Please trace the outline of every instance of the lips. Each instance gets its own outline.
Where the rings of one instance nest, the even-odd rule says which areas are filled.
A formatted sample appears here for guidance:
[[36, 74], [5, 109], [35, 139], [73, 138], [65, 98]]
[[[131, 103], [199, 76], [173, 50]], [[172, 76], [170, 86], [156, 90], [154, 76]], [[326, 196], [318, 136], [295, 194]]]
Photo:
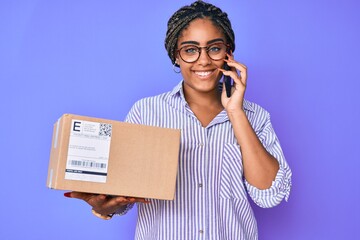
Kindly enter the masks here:
[[194, 71], [194, 73], [198, 76], [202, 78], [205, 78], [211, 75], [214, 71], [215, 70], [209, 70], [207, 71]]

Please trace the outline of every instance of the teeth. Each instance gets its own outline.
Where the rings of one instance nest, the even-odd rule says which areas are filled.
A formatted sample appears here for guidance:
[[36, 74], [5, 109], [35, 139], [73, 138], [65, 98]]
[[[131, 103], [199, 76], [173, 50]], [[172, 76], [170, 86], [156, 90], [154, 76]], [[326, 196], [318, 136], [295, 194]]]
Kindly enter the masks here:
[[210, 75], [212, 72], [213, 71], [202, 72], [196, 71], [195, 74], [200, 76], [203, 77]]

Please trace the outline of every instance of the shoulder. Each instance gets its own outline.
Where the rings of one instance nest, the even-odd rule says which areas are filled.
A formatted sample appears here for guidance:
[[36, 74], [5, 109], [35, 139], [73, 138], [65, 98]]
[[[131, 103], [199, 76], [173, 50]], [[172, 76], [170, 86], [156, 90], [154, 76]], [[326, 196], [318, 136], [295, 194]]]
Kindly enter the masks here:
[[250, 113], [255, 114], [262, 114], [269, 115], [269, 112], [261, 106], [256, 103], [252, 102], [248, 100], [244, 99], [244, 104], [243, 102], [244, 109]]
[[263, 125], [267, 122], [270, 121], [270, 115], [268, 111], [259, 105], [253, 102], [247, 101], [249, 100], [244, 100], [244, 102], [243, 104], [245, 112], [250, 122], [254, 129]]
[[171, 95], [170, 92], [166, 92], [155, 96], [147, 97], [141, 99], [135, 102], [131, 109], [130, 110], [126, 118], [126, 121], [129, 122], [134, 123], [143, 124], [147, 123], [147, 120], [153, 120], [158, 117], [154, 117], [162, 114], [168, 111], [170, 105], [169, 104], [169, 99], [171, 99]]
[[170, 93], [172, 92], [167, 92], [157, 95], [143, 98], [135, 102], [134, 107], [140, 108], [149, 107], [155, 107], [161, 105], [168, 102], [170, 97]]

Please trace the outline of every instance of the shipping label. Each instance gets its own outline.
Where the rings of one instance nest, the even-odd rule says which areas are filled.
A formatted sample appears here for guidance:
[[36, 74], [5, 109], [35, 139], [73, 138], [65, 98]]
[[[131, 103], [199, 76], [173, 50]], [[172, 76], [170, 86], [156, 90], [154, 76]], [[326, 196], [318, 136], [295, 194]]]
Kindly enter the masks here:
[[75, 180], [105, 183], [108, 171], [108, 162], [109, 158], [112, 128], [111, 124], [86, 121], [73, 119], [71, 124], [69, 144], [66, 168], [65, 179], [70, 180]]

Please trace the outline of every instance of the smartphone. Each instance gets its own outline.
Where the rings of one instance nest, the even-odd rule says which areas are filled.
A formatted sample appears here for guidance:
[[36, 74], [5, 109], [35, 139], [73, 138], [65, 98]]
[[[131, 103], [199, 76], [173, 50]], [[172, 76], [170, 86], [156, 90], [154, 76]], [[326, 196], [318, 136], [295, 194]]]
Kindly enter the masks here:
[[[230, 98], [231, 94], [232, 86], [232, 81], [230, 76], [225, 76], [224, 74], [223, 80], [225, 84], [225, 88], [227, 97]], [[228, 71], [229, 69], [230, 71], [230, 67], [227, 64], [226, 62], [224, 65], [224, 70]]]

